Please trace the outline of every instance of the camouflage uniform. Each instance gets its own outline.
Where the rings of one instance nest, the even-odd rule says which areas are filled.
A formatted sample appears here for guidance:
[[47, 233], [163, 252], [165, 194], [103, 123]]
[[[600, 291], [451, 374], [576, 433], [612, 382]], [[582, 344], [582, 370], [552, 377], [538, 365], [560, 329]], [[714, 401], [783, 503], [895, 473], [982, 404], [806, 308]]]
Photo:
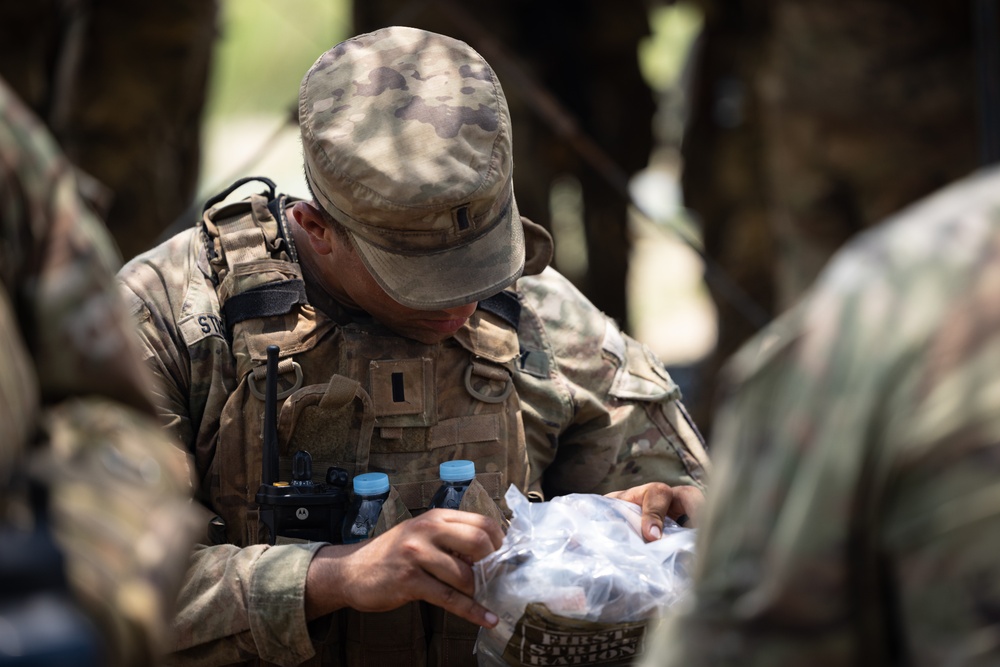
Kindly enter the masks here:
[[56, 538], [65, 553], [70, 586], [107, 640], [109, 665], [154, 665], [166, 642], [167, 622], [196, 526], [189, 499], [190, 481], [184, 454], [167, 441], [155, 424], [149, 376], [139, 357], [127, 315], [115, 289], [114, 272], [121, 262], [104, 227], [81, 203], [71, 168], [46, 130], [4, 84], [0, 86], [0, 358], [0, 520], [13, 522], [26, 501], [21, 491], [26, 469], [49, 486]]
[[[394, 28], [378, 37], [362, 36], [333, 48], [307, 73], [299, 103], [307, 172], [319, 203], [343, 226], [375, 279], [397, 301], [413, 308], [435, 309], [479, 301], [479, 309], [453, 338], [426, 347], [428, 357], [485, 361], [468, 353], [480, 342], [509, 330], [513, 353], [491, 367], [511, 383], [517, 427], [506, 432], [499, 448], [528, 462], [526, 476], [507, 480], [540, 495], [576, 492], [604, 493], [653, 481], [702, 486], [707, 462], [700, 438], [686, 416], [677, 387], [646, 347], [631, 339], [554, 270], [544, 268], [548, 258], [536, 252], [535, 226], [519, 216], [512, 196], [509, 117], [492, 69], [464, 44], [417, 30]], [[220, 303], [243, 276], [231, 256], [246, 256], [256, 248], [216, 242], [218, 207], [211, 208], [201, 226], [178, 235], [127, 264], [119, 275], [137, 318], [148, 361], [164, 387], [164, 417], [172, 432], [195, 454], [202, 500], [223, 514], [228, 498], [215, 496], [213, 472], [233, 426], [225, 408], [247, 380], [246, 357], [257, 355], [225, 321]], [[343, 664], [344, 656], [323, 646], [304, 616], [303, 591], [307, 568], [320, 544], [226, 544], [199, 549], [182, 594], [176, 661], [180, 664], [220, 664], [260, 658], [282, 664]], [[324, 336], [308, 354], [335, 360], [355, 357], [346, 347], [349, 336], [385, 340], [387, 330], [365, 313], [343, 307], [325, 293], [319, 278], [297, 262], [294, 238], [288, 233], [273, 243], [265, 231], [261, 245], [275, 249], [267, 270], [304, 279], [308, 301], [293, 309], [308, 326], [303, 338]], [[416, 454], [432, 462], [430, 436], [446, 411], [466, 393], [466, 386], [435, 386], [428, 392], [438, 407], [413, 434], [397, 435], [400, 452], [381, 453], [384, 461]], [[484, 315], [484, 302], [514, 281], [504, 292], [512, 309], [499, 322]], [[249, 236], [276, 222], [251, 198], [256, 217], [244, 228]], [[255, 334], [288, 335], [289, 324], [274, 317], [255, 327]], [[247, 402], [244, 413], [249, 438], [259, 429], [260, 403]], [[395, 424], [376, 420], [370, 442], [391, 440]], [[371, 377], [354, 377], [377, 406], [379, 399]], [[423, 248], [399, 260], [386, 259], [386, 249]], [[427, 289], [441, 275], [455, 295]], [[475, 664], [470, 650], [445, 664]], [[224, 246], [228, 273], [219, 272], [218, 251]], [[405, 271], [427, 259], [434, 263], [415, 275]], [[457, 439], [474, 457], [476, 439]], [[470, 248], [486, 250], [486, 256], [461, 254]], [[455, 60], [469, 63], [456, 78]], [[252, 476], [244, 484], [256, 489]]]
[[1000, 627], [1000, 484], [1000, 259], [1000, 171], [969, 176], [857, 238], [836, 255], [805, 300], [741, 350], [728, 365], [729, 388], [715, 424], [713, 488], [699, 535], [695, 605], [657, 639], [663, 642], [650, 665], [924, 665], [995, 664], [1000, 656], [995, 638]]
[[[525, 354], [513, 378], [520, 401], [530, 464], [530, 486], [552, 494], [571, 492], [604, 493], [653, 481], [702, 485], [707, 461], [699, 437], [687, 420], [676, 386], [646, 348], [627, 337], [557, 272], [548, 268], [542, 275], [521, 278], [515, 287], [522, 306], [519, 336]], [[218, 439], [222, 407], [239, 380], [224, 330], [213, 287], [202, 270], [208, 267], [200, 231], [191, 229], [129, 263], [120, 275], [140, 316], [139, 332], [164, 391], [165, 419], [178, 439], [195, 452], [203, 499], [208, 494], [210, 468]], [[201, 550], [189, 575], [178, 621], [179, 649], [189, 651], [180, 664], [198, 664], [198, 655], [246, 656], [245, 650], [279, 662], [280, 656], [308, 658], [311, 650], [302, 609], [302, 590], [308, 564], [319, 545], [256, 546], [244, 548], [217, 546]], [[341, 309], [317, 316], [376, 330], [371, 320]], [[180, 313], [196, 314], [180, 324]]]

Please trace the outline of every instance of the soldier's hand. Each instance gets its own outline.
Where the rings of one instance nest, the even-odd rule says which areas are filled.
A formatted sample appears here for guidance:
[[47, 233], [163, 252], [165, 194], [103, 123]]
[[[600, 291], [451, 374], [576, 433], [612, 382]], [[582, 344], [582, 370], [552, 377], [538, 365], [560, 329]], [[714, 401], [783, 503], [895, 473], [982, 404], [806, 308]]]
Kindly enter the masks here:
[[321, 549], [311, 563], [306, 584], [306, 612], [309, 619], [346, 607], [368, 612], [389, 611], [414, 600], [424, 600], [479, 625], [491, 627], [497, 623], [497, 617], [473, 600], [474, 584], [472, 564], [491, 553], [501, 545], [504, 534], [495, 521], [479, 514], [445, 509], [435, 509], [400, 524], [378, 537], [351, 546], [329, 546]]
[[697, 486], [672, 486], [662, 483], [649, 483], [644, 485], [606, 494], [606, 496], [627, 501], [642, 506], [642, 533], [646, 541], [654, 541], [662, 537], [663, 518], [667, 516], [686, 527], [695, 527], [697, 516], [704, 501], [704, 494]]

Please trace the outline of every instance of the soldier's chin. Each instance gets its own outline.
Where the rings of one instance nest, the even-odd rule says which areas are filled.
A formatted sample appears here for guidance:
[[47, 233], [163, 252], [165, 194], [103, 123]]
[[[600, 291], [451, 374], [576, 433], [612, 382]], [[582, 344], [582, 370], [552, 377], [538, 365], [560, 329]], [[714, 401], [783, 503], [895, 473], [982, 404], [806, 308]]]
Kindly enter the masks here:
[[467, 320], [467, 318], [452, 318], [448, 319], [434, 319], [424, 320], [421, 324], [426, 326], [431, 335], [436, 335], [440, 336], [439, 340], [443, 340], [452, 336], [460, 330]]
[[462, 326], [452, 328], [450, 327], [445, 330], [441, 330], [420, 326], [412, 325], [404, 328], [393, 327], [394, 332], [402, 336], [424, 344], [431, 345], [438, 344], [452, 337]]

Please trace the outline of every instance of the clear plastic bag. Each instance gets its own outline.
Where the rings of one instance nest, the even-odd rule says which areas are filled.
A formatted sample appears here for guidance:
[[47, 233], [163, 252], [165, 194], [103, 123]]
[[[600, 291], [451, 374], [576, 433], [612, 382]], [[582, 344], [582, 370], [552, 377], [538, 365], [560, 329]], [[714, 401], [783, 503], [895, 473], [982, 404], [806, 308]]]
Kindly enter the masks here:
[[479, 667], [515, 664], [625, 664], [642, 651], [645, 626], [683, 598], [689, 589], [695, 532], [666, 519], [662, 539], [647, 544], [640, 533], [641, 509], [635, 504], [594, 494], [572, 494], [541, 503], [530, 503], [513, 485], [504, 497], [514, 516], [501, 548], [475, 564], [476, 600], [499, 616], [498, 626], [480, 631], [476, 649]]

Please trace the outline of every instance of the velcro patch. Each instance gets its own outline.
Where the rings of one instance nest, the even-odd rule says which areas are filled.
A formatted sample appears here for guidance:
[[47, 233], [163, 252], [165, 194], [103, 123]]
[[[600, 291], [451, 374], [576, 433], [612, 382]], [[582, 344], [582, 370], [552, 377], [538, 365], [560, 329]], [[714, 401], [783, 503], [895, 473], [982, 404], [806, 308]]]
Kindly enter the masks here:
[[225, 339], [225, 325], [221, 317], [216, 313], [199, 313], [186, 317], [177, 323], [185, 343], [189, 347], [208, 337], [212, 336]]

